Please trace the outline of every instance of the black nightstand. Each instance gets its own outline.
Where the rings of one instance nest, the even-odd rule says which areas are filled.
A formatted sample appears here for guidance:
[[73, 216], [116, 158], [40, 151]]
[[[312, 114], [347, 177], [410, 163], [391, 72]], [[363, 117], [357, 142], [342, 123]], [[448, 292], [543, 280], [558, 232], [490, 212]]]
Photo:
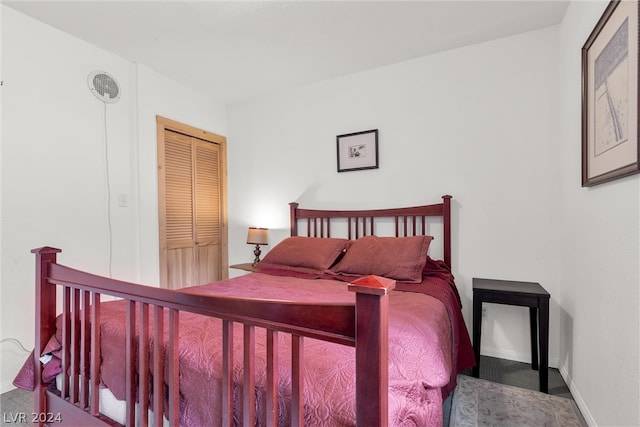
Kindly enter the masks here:
[[255, 272], [257, 269], [258, 268], [254, 267], [252, 263], [241, 263], [243, 264], [238, 264], [230, 265], [229, 267], [231, 268], [238, 269], [251, 272]]
[[[549, 332], [549, 303], [550, 295], [539, 283], [473, 278], [473, 343], [476, 365], [473, 369], [473, 376], [479, 377], [482, 315], [482, 302], [530, 307], [530, 325], [532, 360], [532, 369], [539, 369], [539, 384], [541, 392], [548, 393], [548, 354]], [[538, 365], [538, 350], [540, 363]]]

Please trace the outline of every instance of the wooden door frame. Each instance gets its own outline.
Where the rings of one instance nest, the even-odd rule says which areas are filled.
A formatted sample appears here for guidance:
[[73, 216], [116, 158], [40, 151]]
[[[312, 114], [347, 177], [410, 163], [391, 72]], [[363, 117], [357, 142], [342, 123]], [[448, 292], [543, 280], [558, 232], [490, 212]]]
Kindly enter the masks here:
[[227, 196], [227, 158], [226, 137], [175, 121], [158, 115], [156, 116], [157, 128], [158, 198], [159, 249], [160, 287], [167, 287], [168, 279], [166, 265], [166, 251], [163, 245], [166, 241], [166, 220], [165, 215], [166, 207], [164, 175], [160, 173], [161, 161], [164, 157], [163, 151], [166, 131], [172, 131], [220, 145], [220, 178], [221, 228], [220, 232], [221, 244], [221, 265], [222, 279], [228, 278], [228, 229]]

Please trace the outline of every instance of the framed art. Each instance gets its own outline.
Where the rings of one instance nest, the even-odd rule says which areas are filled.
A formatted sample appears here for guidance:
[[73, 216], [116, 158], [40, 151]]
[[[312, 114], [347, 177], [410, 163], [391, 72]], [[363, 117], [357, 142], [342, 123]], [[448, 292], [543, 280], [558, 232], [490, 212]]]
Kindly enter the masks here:
[[337, 171], [340, 172], [370, 169], [375, 169], [379, 167], [378, 158], [378, 129], [346, 134], [337, 136]]
[[638, 135], [638, 115], [639, 107], [638, 84], [638, 12], [638, 1], [621, 1], [615, 0], [610, 2], [606, 9], [582, 48], [582, 186], [587, 187], [596, 185], [640, 172], [640, 147]]

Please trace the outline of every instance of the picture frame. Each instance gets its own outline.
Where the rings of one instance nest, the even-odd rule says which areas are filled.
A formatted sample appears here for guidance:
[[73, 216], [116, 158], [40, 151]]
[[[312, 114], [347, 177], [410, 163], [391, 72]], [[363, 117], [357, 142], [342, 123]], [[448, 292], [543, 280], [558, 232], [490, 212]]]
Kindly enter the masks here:
[[343, 172], [379, 168], [378, 151], [378, 129], [364, 131], [340, 135], [337, 136], [337, 172]]
[[612, 0], [609, 4], [582, 48], [582, 187], [589, 187], [639, 173], [640, 169], [640, 141], [638, 131], [638, 113], [640, 109], [638, 90], [639, 71], [638, 62], [639, 33], [638, 28], [639, 1]]

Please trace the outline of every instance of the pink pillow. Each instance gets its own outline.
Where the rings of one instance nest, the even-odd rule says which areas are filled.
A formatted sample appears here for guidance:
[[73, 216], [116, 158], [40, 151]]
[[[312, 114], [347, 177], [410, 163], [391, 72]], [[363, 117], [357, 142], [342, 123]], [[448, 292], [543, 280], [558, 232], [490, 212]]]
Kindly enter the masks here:
[[292, 270], [304, 272], [325, 272], [338, 258], [343, 252], [348, 241], [347, 239], [335, 238], [319, 238], [295, 236], [284, 239], [268, 252], [264, 258], [258, 265], [259, 269], [271, 269]]
[[351, 275], [377, 275], [409, 283], [422, 283], [422, 272], [425, 266], [429, 245], [433, 236], [389, 237], [366, 236], [348, 243], [346, 252], [342, 259], [331, 269], [333, 273]]

